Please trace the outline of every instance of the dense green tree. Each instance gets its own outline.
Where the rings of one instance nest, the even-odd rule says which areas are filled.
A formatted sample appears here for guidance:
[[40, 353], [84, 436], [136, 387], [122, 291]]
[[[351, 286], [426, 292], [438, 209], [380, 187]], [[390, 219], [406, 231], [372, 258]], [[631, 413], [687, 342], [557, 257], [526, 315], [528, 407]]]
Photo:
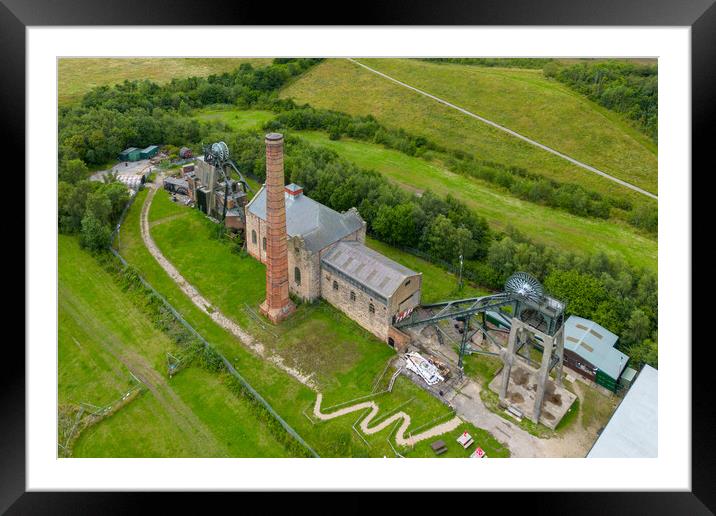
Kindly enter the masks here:
[[87, 196], [86, 203], [85, 217], [88, 216], [98, 220], [100, 223], [105, 224], [109, 223], [112, 212], [112, 203], [110, 199], [104, 191], [100, 190], [91, 193]]
[[81, 246], [94, 251], [100, 251], [105, 249], [109, 246], [111, 233], [109, 226], [88, 213], [82, 220], [81, 224], [80, 241]]
[[70, 159], [60, 163], [58, 176], [60, 181], [63, 181], [74, 184], [81, 180], [86, 179], [89, 173], [87, 166], [81, 159]]

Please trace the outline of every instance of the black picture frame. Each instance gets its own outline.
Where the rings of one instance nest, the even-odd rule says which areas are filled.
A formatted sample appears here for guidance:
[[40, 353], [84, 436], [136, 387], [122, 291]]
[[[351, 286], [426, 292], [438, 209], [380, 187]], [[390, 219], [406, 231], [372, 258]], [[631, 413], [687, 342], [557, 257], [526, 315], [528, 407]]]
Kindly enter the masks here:
[[[349, 16], [338, 17], [340, 10], [324, 7], [320, 16], [301, 2], [274, 8], [263, 2], [229, 1], [207, 1], [203, 2], [147, 0], [94, 1], [90, 0], [0, 0], [0, 111], [4, 148], [21, 149], [30, 143], [25, 141], [25, 69], [26, 47], [25, 30], [29, 26], [144, 25], [342, 25], [346, 20], [356, 25], [466, 25], [685, 26], [692, 27], [692, 107], [692, 142], [693, 170], [712, 170], [710, 132], [716, 115], [716, 7], [713, 0], [562, 0], [536, 2], [532, 0], [468, 1], [453, 0], [438, 2], [424, 0], [363, 5]], [[698, 339], [696, 333], [690, 336], [691, 321], [680, 321], [685, 330], [684, 348], [689, 345], [687, 335], [696, 344], [692, 346], [692, 488], [691, 492], [589, 493], [530, 494], [511, 497], [511, 508], [531, 507], [530, 512], [567, 512], [554, 509], [557, 499], [570, 513], [629, 514], [709, 514], [716, 509], [716, 413], [712, 399], [713, 339]], [[7, 341], [5, 357], [6, 365], [0, 375], [0, 415], [0, 510], [13, 514], [83, 512], [126, 512], [136, 507], [142, 495], [134, 493], [25, 493], [25, 350]], [[187, 506], [184, 496], [162, 497], [163, 510]], [[17, 150], [13, 156], [15, 169], [24, 170], [24, 153]], [[694, 224], [703, 221], [705, 234], [709, 233], [709, 222], [703, 218], [692, 217]], [[692, 249], [692, 267], [696, 267], [698, 256]]]

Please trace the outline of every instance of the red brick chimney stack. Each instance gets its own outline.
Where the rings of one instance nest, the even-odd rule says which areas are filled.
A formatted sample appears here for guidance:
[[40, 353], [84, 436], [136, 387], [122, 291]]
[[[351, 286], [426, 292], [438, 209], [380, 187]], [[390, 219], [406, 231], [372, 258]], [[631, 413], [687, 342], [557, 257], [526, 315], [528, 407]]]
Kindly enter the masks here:
[[267, 219], [266, 276], [266, 299], [260, 308], [261, 312], [275, 324], [280, 322], [291, 314], [296, 309], [289, 296], [286, 219], [284, 190], [283, 143], [283, 135], [278, 133], [270, 133], [265, 136], [266, 150], [266, 215]]

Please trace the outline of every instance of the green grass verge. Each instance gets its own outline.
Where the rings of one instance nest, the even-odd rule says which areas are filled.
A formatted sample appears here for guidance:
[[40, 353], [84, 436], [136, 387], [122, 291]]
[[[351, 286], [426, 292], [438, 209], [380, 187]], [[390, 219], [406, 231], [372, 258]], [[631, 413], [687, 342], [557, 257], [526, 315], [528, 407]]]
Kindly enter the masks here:
[[136, 383], [131, 379], [129, 367], [154, 368], [150, 380], [152, 387], [111, 415], [85, 430], [74, 445], [75, 457], [219, 457], [288, 456], [287, 450], [270, 435], [264, 423], [255, 417], [247, 403], [235, 397], [225, 388], [217, 375], [195, 367], [186, 369], [170, 380], [166, 380], [165, 352], [174, 348], [167, 336], [158, 330], [139, 307], [136, 295], [125, 291], [91, 256], [80, 248], [75, 237], [59, 235], [59, 276], [58, 385], [60, 405], [75, 405], [84, 402], [99, 406], [118, 403], [120, 397]]
[[376, 75], [344, 59], [329, 59], [313, 68], [282, 91], [281, 96], [294, 98], [298, 103], [308, 103], [315, 107], [331, 109], [355, 115], [373, 115], [380, 122], [388, 127], [396, 129], [402, 128], [412, 133], [424, 136], [448, 148], [466, 151], [478, 158], [523, 168], [561, 182], [579, 184], [590, 190], [638, 203], [654, 203], [640, 194], [574, 165], [567, 161], [518, 139], [488, 125]]
[[60, 107], [79, 101], [83, 95], [95, 87], [120, 83], [126, 80], [140, 80], [147, 79], [160, 83], [167, 82], [174, 78], [184, 78], [192, 76], [205, 76], [232, 71], [246, 61], [256, 67], [265, 66], [271, 63], [272, 59], [262, 58], [60, 58], [58, 62], [58, 99]]
[[58, 235], [58, 267], [58, 394], [59, 402], [80, 403], [84, 402], [102, 406], [116, 400], [134, 384], [128, 369], [109, 349], [106, 344], [112, 342], [143, 353], [153, 363], [161, 364], [165, 352], [173, 346], [164, 334], [157, 330], [121, 289], [114, 284], [111, 277], [98, 265], [92, 257], [80, 248], [76, 238], [64, 235]]
[[452, 195], [477, 213], [485, 217], [492, 226], [499, 230], [505, 230], [510, 225], [530, 236], [532, 240], [564, 250], [592, 254], [600, 252], [623, 259], [633, 265], [653, 270], [657, 269], [657, 241], [641, 234], [623, 222], [581, 217], [558, 210], [521, 200], [485, 182], [450, 172], [438, 163], [412, 157], [380, 145], [347, 139], [331, 140], [322, 132], [303, 131], [294, 133], [314, 144], [332, 149], [341, 156], [361, 167], [376, 170], [392, 181], [409, 191], [430, 190], [441, 196]]

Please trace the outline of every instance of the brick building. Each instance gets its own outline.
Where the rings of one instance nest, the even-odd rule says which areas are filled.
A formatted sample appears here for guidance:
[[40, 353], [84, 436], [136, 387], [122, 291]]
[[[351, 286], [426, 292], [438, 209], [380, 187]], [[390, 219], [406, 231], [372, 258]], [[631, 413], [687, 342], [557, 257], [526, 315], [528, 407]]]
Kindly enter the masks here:
[[[364, 246], [366, 225], [355, 207], [341, 214], [319, 203], [305, 195], [302, 188], [294, 183], [284, 187], [289, 288], [290, 292], [306, 302], [323, 298], [380, 339], [391, 342], [389, 335], [393, 317], [400, 312], [418, 306], [423, 276]], [[246, 239], [248, 252], [263, 263], [267, 262], [267, 196], [265, 185], [246, 206]]]

